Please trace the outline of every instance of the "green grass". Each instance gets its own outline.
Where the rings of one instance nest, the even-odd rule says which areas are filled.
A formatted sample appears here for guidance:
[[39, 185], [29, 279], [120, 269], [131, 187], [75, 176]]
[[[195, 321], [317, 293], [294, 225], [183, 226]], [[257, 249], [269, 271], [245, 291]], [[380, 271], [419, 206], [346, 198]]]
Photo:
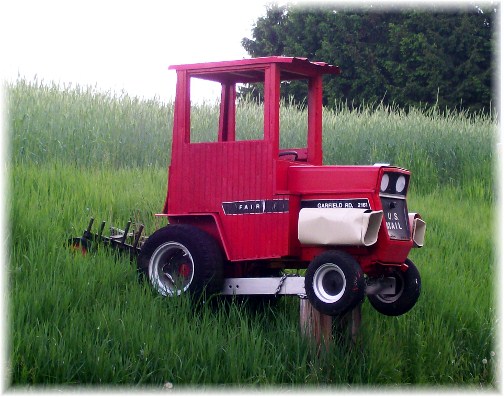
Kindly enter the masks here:
[[[156, 296], [147, 285], [138, 282], [135, 266], [105, 250], [85, 257], [74, 255], [63, 247], [64, 241], [84, 228], [90, 215], [114, 219], [129, 219], [142, 209], [149, 233], [156, 227], [152, 214], [162, 205], [165, 176], [163, 170], [81, 170], [54, 164], [41, 166], [16, 166], [12, 168], [11, 232], [12, 246], [9, 275], [11, 296], [10, 309], [12, 380], [14, 384], [84, 384], [88, 383], [161, 384], [168, 381], [176, 385], [205, 384], [352, 384], [362, 385], [419, 384], [433, 385], [490, 384], [493, 379], [491, 351], [496, 351], [493, 342], [496, 326], [493, 299], [493, 264], [492, 245], [488, 235], [491, 230], [492, 207], [484, 202], [476, 212], [468, 199], [459, 200], [457, 189], [444, 189], [427, 196], [415, 196], [410, 199], [410, 207], [430, 209], [424, 214], [429, 226], [426, 247], [413, 252], [412, 259], [417, 263], [423, 278], [422, 297], [413, 311], [399, 318], [387, 318], [376, 313], [368, 303], [364, 305], [360, 350], [338, 347], [327, 357], [316, 358], [299, 335], [296, 299], [287, 299], [273, 311], [251, 315], [238, 306], [229, 309], [204, 306], [194, 313], [185, 299], [163, 299]], [[96, 189], [96, 182], [101, 186], [117, 185], [113, 192]], [[122, 178], [134, 181], [133, 185], [116, 182]], [[466, 222], [474, 226], [469, 231]], [[484, 357], [490, 362], [482, 365]]]
[[[413, 251], [411, 257], [422, 273], [422, 298], [411, 312], [396, 319], [377, 314], [367, 302], [363, 307], [363, 323], [357, 347], [336, 343], [328, 354], [317, 356], [299, 334], [298, 298], [284, 298], [276, 308], [253, 314], [240, 305], [225, 306], [204, 302], [194, 310], [187, 298], [163, 299], [138, 280], [134, 264], [104, 249], [85, 257], [73, 254], [63, 246], [68, 237], [81, 234], [91, 216], [116, 224], [130, 219], [145, 222], [147, 235], [163, 224], [152, 215], [161, 210], [166, 193], [166, 165], [169, 158], [170, 105], [96, 93], [89, 89], [69, 90], [21, 81], [9, 88], [10, 153], [9, 184], [8, 330], [10, 363], [8, 370], [11, 385], [118, 385], [160, 388], [168, 381], [177, 389], [194, 386], [327, 386], [339, 388], [400, 385], [489, 387], [496, 386], [494, 367], [500, 358], [494, 342], [497, 327], [494, 296], [496, 272], [493, 245], [494, 217], [492, 147], [496, 121], [479, 116], [410, 110], [407, 114], [391, 108], [359, 111], [325, 110], [325, 162], [356, 164], [389, 161], [389, 154], [411, 170], [416, 181], [409, 194], [409, 208], [420, 212], [428, 224], [425, 248]], [[294, 135], [300, 111], [284, 107], [282, 116]], [[255, 104], [246, 103], [248, 115], [243, 124], [253, 123]], [[196, 125], [199, 112], [206, 115], [209, 109], [196, 109], [194, 117]], [[359, 141], [376, 151], [359, 150]], [[453, 166], [451, 179], [445, 177]]]
[[[166, 167], [170, 160], [171, 132], [173, 117], [173, 103], [162, 104], [155, 100], [143, 101], [125, 95], [117, 96], [101, 93], [94, 89], [77, 87], [69, 89], [22, 79], [7, 87], [8, 105], [7, 117], [10, 121], [12, 162], [16, 164], [40, 164], [53, 161], [60, 161], [80, 167]], [[412, 108], [405, 111], [389, 106], [381, 106], [352, 110], [342, 107], [324, 110], [324, 164], [370, 164], [386, 162], [408, 168], [414, 175], [412, 182], [413, 188], [424, 193], [430, 193], [438, 186], [463, 186], [462, 193], [480, 191], [488, 200], [492, 195], [492, 179], [494, 156], [493, 149], [497, 128], [495, 118], [481, 114], [443, 112], [437, 108], [420, 110]], [[297, 109], [285, 103], [281, 110], [281, 147], [302, 147], [306, 145], [307, 109]], [[201, 141], [215, 139], [218, 122], [218, 103], [207, 102], [191, 110], [191, 133]], [[237, 137], [244, 139], [259, 138], [263, 122], [260, 106], [252, 101], [240, 103], [237, 110]], [[474, 185], [471, 191], [467, 185]]]

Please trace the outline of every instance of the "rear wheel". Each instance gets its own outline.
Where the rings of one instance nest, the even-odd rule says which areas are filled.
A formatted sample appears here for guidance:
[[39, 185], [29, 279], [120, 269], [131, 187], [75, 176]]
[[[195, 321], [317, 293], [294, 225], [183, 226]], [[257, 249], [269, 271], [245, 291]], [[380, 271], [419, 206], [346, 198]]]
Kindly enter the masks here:
[[209, 235], [196, 227], [188, 225], [168, 225], [152, 234], [143, 245], [137, 261], [139, 271], [147, 275], [152, 286], [160, 294], [166, 296], [175, 296], [187, 292], [195, 295], [199, 295], [204, 292], [211, 293], [220, 292], [223, 283], [222, 268], [223, 261], [220, 249], [214, 239]]
[[408, 259], [404, 262], [408, 267], [407, 271], [403, 271], [398, 268], [394, 268], [387, 276], [396, 278], [396, 294], [368, 295], [368, 300], [375, 309], [382, 314], [390, 316], [398, 316], [407, 312], [413, 308], [419, 298], [421, 290], [421, 279], [418, 270], [412, 261]]
[[326, 251], [312, 260], [308, 267], [305, 277], [305, 286], [306, 294], [311, 304], [321, 313], [333, 316], [337, 315], [341, 315], [353, 309], [359, 303], [363, 300], [365, 291], [365, 284], [363, 274], [359, 264], [351, 255], [341, 251]]

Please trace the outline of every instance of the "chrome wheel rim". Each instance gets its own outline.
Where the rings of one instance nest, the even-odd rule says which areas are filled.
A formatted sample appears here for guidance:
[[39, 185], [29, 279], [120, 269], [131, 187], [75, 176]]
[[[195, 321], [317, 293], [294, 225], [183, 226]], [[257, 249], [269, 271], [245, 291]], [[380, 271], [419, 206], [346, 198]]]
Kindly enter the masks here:
[[149, 262], [149, 277], [151, 282], [154, 287], [161, 295], [168, 296], [179, 295], [188, 289], [194, 277], [194, 261], [188, 249], [183, 245], [177, 242], [169, 241], [159, 246], [152, 255]]
[[315, 271], [313, 279], [313, 290], [318, 299], [326, 303], [334, 303], [340, 300], [345, 293], [346, 285], [346, 278], [341, 268], [335, 264], [331, 263], [326, 263], [321, 266]]

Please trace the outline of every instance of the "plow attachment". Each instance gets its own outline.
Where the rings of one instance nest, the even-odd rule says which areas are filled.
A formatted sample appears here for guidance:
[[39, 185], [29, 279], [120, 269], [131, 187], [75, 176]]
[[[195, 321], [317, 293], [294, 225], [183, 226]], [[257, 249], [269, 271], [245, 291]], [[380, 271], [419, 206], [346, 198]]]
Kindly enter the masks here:
[[131, 259], [135, 258], [139, 253], [142, 245], [148, 237], [142, 236], [144, 225], [140, 224], [137, 230], [129, 231], [132, 222], [128, 221], [124, 230], [113, 227], [110, 227], [110, 236], [104, 236], [103, 234], [106, 222], [103, 220], [97, 233], [93, 233], [91, 230], [94, 222], [94, 218], [91, 218], [87, 228], [83, 233], [81, 237], [71, 238], [69, 239], [68, 244], [76, 250], [80, 251], [85, 255], [94, 244], [102, 244], [113, 248], [125, 253], [129, 253]]

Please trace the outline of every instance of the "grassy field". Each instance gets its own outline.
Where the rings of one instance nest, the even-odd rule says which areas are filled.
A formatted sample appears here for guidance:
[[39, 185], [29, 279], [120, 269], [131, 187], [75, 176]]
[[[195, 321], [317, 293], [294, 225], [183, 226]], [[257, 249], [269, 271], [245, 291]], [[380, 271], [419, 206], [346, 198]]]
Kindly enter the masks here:
[[[74, 255], [63, 247], [67, 238], [81, 233], [91, 215], [118, 224], [130, 219], [145, 222], [147, 235], [162, 225], [152, 215], [160, 211], [166, 192], [166, 168], [169, 158], [172, 105], [105, 94], [82, 88], [68, 89], [21, 80], [8, 88], [8, 121], [10, 126], [9, 205], [10, 227], [8, 332], [10, 365], [8, 369], [11, 385], [122, 385], [160, 389], [168, 381], [175, 389], [198, 386], [326, 386], [338, 388], [409, 385], [479, 388], [495, 387], [495, 366], [500, 358], [494, 342], [497, 326], [494, 289], [496, 273], [492, 236], [495, 228], [493, 149], [496, 120], [486, 116], [411, 109], [407, 112], [382, 107], [349, 111], [342, 108], [324, 110], [324, 163], [363, 164], [388, 161], [411, 169], [414, 180], [409, 197], [409, 208], [421, 212], [428, 225], [426, 248], [414, 251], [411, 257], [422, 273], [422, 296], [413, 310], [404, 316], [389, 319], [376, 313], [367, 302], [363, 307], [363, 323], [357, 346], [336, 344], [329, 353], [317, 357], [298, 331], [298, 298], [284, 298], [277, 307], [253, 314], [238, 304], [229, 306], [204, 303], [194, 310], [186, 298], [161, 299], [144, 283], [139, 283], [134, 264], [103, 249], [85, 257]], [[282, 110], [283, 141], [295, 141], [304, 111], [287, 107]], [[203, 130], [207, 115], [217, 110], [214, 104], [198, 106], [193, 117], [194, 128]], [[247, 102], [242, 123], [254, 123], [258, 106]]]

